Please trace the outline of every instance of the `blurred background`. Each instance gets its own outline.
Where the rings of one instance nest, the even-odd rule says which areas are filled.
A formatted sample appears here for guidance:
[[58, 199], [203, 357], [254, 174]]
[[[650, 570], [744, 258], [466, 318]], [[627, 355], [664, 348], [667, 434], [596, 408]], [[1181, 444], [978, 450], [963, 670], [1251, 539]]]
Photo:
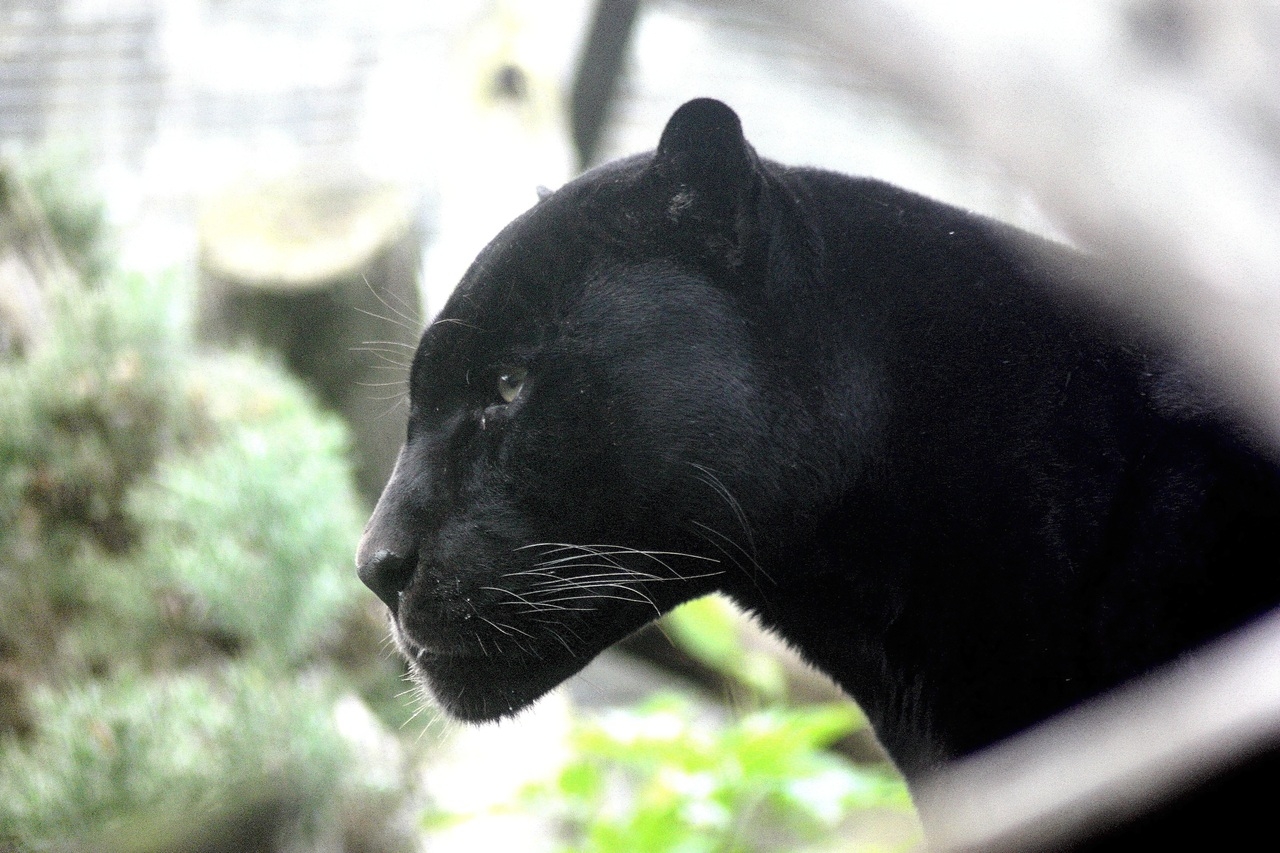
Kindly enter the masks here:
[[408, 689], [373, 598], [356, 582], [351, 554], [404, 432], [404, 381], [413, 343], [480, 247], [538, 197], [595, 163], [654, 147], [667, 116], [689, 97], [716, 96], [733, 106], [762, 156], [880, 178], [1104, 254], [1122, 272], [1106, 297], [1177, 339], [1263, 430], [1280, 431], [1277, 274], [1280, 270], [1280, 7], [1264, 0], [1093, 0], [1072, 4], [985, 1], [581, 0], [0, 0], [0, 850], [543, 851], [911, 850], [921, 839], [909, 798], [853, 706], [722, 600], [698, 601], [624, 644], [517, 721], [470, 730], [445, 722]]

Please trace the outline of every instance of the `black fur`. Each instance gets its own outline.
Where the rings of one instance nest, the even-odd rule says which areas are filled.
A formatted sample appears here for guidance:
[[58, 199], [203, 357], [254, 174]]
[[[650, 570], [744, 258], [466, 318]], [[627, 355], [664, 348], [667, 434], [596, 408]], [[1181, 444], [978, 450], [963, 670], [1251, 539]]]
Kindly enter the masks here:
[[1165, 661], [1277, 604], [1280, 582], [1274, 559], [1280, 522], [1280, 475], [1152, 337], [1093, 310], [1084, 283], [1097, 278], [1087, 258], [1031, 235], [877, 181], [781, 165], [757, 158], [728, 106], [698, 99], [676, 111], [656, 151], [600, 167], [567, 184], [511, 224], [482, 252], [422, 341], [412, 366], [408, 439], [359, 549], [360, 576], [391, 607], [395, 635], [415, 674], [449, 713], [466, 720], [488, 720], [519, 711], [613, 643], [682, 601], [719, 589], [756, 614], [861, 703], [896, 762], [909, 777], [1001, 738]]

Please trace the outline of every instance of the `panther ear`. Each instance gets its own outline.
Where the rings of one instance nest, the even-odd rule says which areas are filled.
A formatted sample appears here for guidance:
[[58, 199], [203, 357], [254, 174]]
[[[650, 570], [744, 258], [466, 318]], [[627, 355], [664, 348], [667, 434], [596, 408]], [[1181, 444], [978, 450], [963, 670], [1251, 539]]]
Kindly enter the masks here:
[[759, 178], [757, 156], [743, 136], [741, 123], [735, 112], [722, 102], [707, 97], [686, 102], [672, 115], [663, 132], [651, 167], [659, 179], [667, 220], [681, 231], [694, 230], [701, 232], [704, 245], [733, 266], [741, 263], [747, 218], [743, 215], [753, 203]]
[[755, 157], [744, 137], [740, 120], [732, 109], [720, 101], [708, 98], [699, 98], [686, 103], [676, 110], [665, 127], [658, 146], [655, 165], [670, 175], [682, 178], [694, 186], [723, 186], [726, 182], [739, 185], [753, 173]]

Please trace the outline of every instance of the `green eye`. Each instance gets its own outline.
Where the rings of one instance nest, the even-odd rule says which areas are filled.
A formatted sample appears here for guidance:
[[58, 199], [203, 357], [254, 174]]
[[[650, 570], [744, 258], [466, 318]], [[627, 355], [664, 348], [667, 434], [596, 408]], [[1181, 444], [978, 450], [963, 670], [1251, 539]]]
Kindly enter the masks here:
[[499, 395], [506, 404], [514, 401], [520, 393], [528, 371], [522, 367], [509, 367], [500, 370], [497, 377], [497, 390]]

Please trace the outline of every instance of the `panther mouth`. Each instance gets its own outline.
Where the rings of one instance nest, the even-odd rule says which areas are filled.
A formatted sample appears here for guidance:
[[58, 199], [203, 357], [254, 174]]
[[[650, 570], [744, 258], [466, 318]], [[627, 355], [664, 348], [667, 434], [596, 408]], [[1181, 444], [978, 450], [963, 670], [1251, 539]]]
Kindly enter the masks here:
[[426, 698], [452, 718], [466, 722], [488, 722], [517, 714], [587, 666], [600, 652], [652, 619], [654, 612], [632, 602], [604, 601], [601, 606], [563, 614], [554, 624], [545, 620], [520, 621], [495, 611], [503, 602], [487, 599], [480, 591], [458, 592], [440, 598], [417, 587], [400, 596], [398, 610], [391, 615], [392, 635], [409, 668], [409, 673]]
[[562, 648], [558, 651], [547, 649], [506, 650], [484, 653], [469, 651], [440, 651], [415, 641], [397, 626], [393, 632], [414, 681], [430, 699], [451, 717], [466, 722], [489, 722], [512, 716], [525, 709], [584, 667], [595, 655], [578, 654]]
[[[710, 579], [722, 573], [713, 559], [686, 552], [637, 549], [633, 547], [543, 544], [515, 547], [471, 548], [472, 557], [466, 564], [442, 564], [438, 557], [422, 560], [420, 547], [404, 547], [398, 552], [369, 546], [361, 556], [360, 576], [389, 608], [394, 641], [408, 662], [410, 673], [425, 695], [451, 717], [472, 722], [495, 720], [518, 713], [591, 662], [601, 651], [692, 595], [709, 591]], [[693, 571], [678, 571], [675, 558], [691, 563]]]

